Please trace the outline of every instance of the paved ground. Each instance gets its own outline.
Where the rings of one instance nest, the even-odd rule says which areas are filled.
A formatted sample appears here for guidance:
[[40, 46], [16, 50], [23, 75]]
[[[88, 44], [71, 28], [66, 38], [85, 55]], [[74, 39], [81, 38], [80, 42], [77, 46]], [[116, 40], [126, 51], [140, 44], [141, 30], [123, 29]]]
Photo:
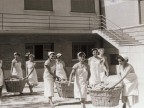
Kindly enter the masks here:
[[[0, 108], [50, 108], [50, 106], [47, 102], [47, 99], [44, 98], [43, 93], [43, 84], [41, 81], [38, 86], [35, 88], [34, 89], [35, 93], [33, 95], [29, 95], [29, 90], [27, 86], [25, 87], [23, 93], [25, 94], [21, 96], [19, 96], [19, 94], [7, 93], [5, 89], [3, 91], [3, 96]], [[72, 99], [64, 99], [59, 97], [55, 89], [55, 95], [54, 100], [55, 108], [80, 108], [80, 104], [78, 100], [74, 99], [70, 98]], [[143, 89], [144, 91], [143, 83], [141, 83], [140, 90], [140, 100], [139, 104], [136, 105], [132, 108], [144, 108], [144, 94]], [[101, 107], [96, 107], [92, 105], [90, 96], [88, 94], [88, 98], [86, 106], [88, 108], [99, 108]], [[120, 100], [120, 104], [117, 106], [112, 108], [122, 108], [122, 105]], [[102, 108], [106, 108], [108, 107], [104, 107]]]

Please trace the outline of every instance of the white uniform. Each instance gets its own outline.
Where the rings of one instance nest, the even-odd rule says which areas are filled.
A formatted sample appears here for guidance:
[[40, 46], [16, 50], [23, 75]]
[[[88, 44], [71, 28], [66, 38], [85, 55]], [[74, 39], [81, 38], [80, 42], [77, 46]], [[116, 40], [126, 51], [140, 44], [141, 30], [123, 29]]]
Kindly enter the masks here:
[[80, 63], [78, 63], [74, 65], [73, 68], [76, 72], [75, 73], [74, 89], [74, 97], [77, 98], [87, 98], [87, 85], [88, 71], [88, 65], [86, 64], [83, 65], [83, 68]]
[[100, 76], [101, 68], [101, 59], [95, 58], [96, 57], [92, 57], [88, 59], [88, 62], [90, 67], [90, 71], [91, 75], [89, 80], [89, 84], [92, 85], [99, 83], [101, 80]]
[[20, 78], [23, 78], [23, 74], [21, 64], [21, 62], [17, 62], [15, 59], [11, 62], [14, 63], [13, 70], [12, 71], [12, 75], [17, 76]]
[[[131, 104], [134, 104], [138, 102], [138, 94], [139, 96], [138, 87], [138, 82], [137, 75], [136, 75], [133, 67], [129, 64], [128, 65], [125, 69], [122, 69], [122, 67], [120, 67], [121, 76], [123, 77], [127, 72], [128, 74], [123, 80], [124, 88], [123, 89], [122, 96], [132, 96], [132, 100], [129, 100]], [[125, 101], [124, 97], [122, 101], [124, 102]]]
[[[26, 66], [28, 70], [28, 76], [30, 74], [30, 76], [29, 77], [28, 80], [29, 80], [29, 82], [31, 85], [34, 85], [34, 86], [38, 84], [38, 78], [37, 78], [37, 74], [35, 69], [35, 67], [34, 67], [36, 63], [28, 61], [26, 62]], [[33, 72], [30, 74], [31, 71]], [[33, 70], [33, 71], [32, 70]]]
[[43, 77], [44, 81], [44, 96], [48, 98], [49, 97], [55, 96], [54, 95], [54, 81], [53, 77], [49, 72], [47, 68], [45, 67], [46, 65], [50, 67], [51, 72], [55, 73], [54, 72], [56, 67], [55, 63], [53, 63], [48, 59], [44, 64], [44, 73]]
[[3, 79], [4, 81], [3, 76], [3, 72], [1, 68], [2, 67], [2, 63], [0, 63], [0, 86], [3, 86]]
[[56, 75], [62, 79], [67, 79], [66, 73], [64, 69], [65, 65], [63, 61], [58, 61], [60, 62], [56, 62]]
[[105, 76], [106, 68], [104, 63], [105, 61], [105, 57], [103, 57], [105, 56], [101, 57], [100, 70], [100, 77], [101, 81], [105, 81], [106, 75]]

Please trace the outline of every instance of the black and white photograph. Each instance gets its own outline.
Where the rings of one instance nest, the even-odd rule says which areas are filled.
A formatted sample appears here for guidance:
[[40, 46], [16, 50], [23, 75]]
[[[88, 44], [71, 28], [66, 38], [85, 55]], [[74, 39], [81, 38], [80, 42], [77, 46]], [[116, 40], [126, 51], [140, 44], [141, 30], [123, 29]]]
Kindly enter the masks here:
[[0, 108], [144, 108], [144, 38], [144, 0], [0, 0]]

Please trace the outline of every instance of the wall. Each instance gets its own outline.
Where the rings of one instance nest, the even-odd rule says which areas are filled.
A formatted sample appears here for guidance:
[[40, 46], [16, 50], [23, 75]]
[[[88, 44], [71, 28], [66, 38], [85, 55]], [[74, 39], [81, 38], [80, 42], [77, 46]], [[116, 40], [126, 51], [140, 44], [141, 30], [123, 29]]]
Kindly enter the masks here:
[[[10, 30], [32, 30], [37, 29], [37, 31], [44, 30], [52, 29], [55, 30], [60, 29], [64, 31], [67, 29], [71, 30], [72, 29], [78, 29], [80, 32], [80, 28], [82, 30], [93, 28], [92, 29], [95, 27], [96, 29], [98, 25], [99, 27], [99, 23], [96, 23], [95, 25], [95, 15], [99, 15], [99, 0], [95, 0], [95, 9], [96, 13], [83, 13], [71, 12], [71, 0], [53, 0], [53, 11], [46, 11], [28, 10], [24, 10], [24, 0], [0, 0], [0, 29], [1, 30], [5, 31]], [[70, 16], [76, 16], [74, 17], [68, 17]], [[10, 14], [6, 14], [7, 13], [12, 13]], [[1, 13], [5, 13], [5, 14], [1, 14]], [[3, 18], [1, 18], [2, 17], [3, 15]]]
[[117, 25], [121, 26], [119, 27], [131, 26], [139, 24], [139, 13], [138, 0], [104, 0], [105, 4], [105, 10], [106, 18], [107, 18]]
[[103, 40], [103, 46], [105, 50], [105, 56], [107, 57], [110, 70], [110, 75], [113, 75], [117, 73], [117, 65], [111, 64], [111, 61], [112, 63], [110, 56], [111, 58], [111, 54], [118, 54], [119, 52], [119, 50], [115, 47], [105, 40]]
[[[54, 11], [52, 12], [40, 11], [36, 11], [24, 10], [24, 0], [0, 0], [0, 13], [29, 13], [44, 14], [48, 14], [63, 15], [90, 15], [88, 14], [82, 14], [71, 12], [70, 13], [71, 9], [71, 5], [70, 7], [71, 1], [72, 0], [53, 0], [53, 7]], [[96, 14], [99, 14], [99, 0], [95, 0], [95, 2]]]
[[[25, 44], [28, 43], [38, 44], [42, 43], [54, 43], [54, 50], [56, 53], [61, 52], [64, 56], [63, 55], [63, 60], [64, 60], [69, 71], [68, 71], [70, 74], [71, 67], [72, 67], [74, 63], [78, 62], [77, 60], [73, 60], [72, 57], [72, 42], [90, 42], [95, 43], [96, 47], [100, 47], [100, 43], [99, 39], [100, 37], [96, 35], [88, 34], [0, 34], [0, 57], [3, 61], [3, 67], [5, 71], [6, 69], [5, 73], [8, 78], [11, 66], [11, 61], [13, 58], [13, 54], [15, 51], [20, 52], [23, 60], [23, 64], [25, 65]], [[39, 79], [42, 79], [43, 71], [43, 65], [45, 60], [40, 60], [42, 61], [35, 61], [37, 62], [37, 66], [36, 67]]]

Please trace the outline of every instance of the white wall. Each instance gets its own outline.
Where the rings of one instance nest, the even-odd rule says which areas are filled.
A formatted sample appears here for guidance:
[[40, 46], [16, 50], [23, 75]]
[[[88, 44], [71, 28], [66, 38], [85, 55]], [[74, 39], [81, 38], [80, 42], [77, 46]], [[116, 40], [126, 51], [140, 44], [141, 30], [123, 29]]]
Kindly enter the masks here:
[[139, 23], [139, 13], [138, 0], [104, 0], [105, 2], [105, 10], [106, 18], [107, 18], [113, 22], [121, 27], [129, 26], [138, 25]]

